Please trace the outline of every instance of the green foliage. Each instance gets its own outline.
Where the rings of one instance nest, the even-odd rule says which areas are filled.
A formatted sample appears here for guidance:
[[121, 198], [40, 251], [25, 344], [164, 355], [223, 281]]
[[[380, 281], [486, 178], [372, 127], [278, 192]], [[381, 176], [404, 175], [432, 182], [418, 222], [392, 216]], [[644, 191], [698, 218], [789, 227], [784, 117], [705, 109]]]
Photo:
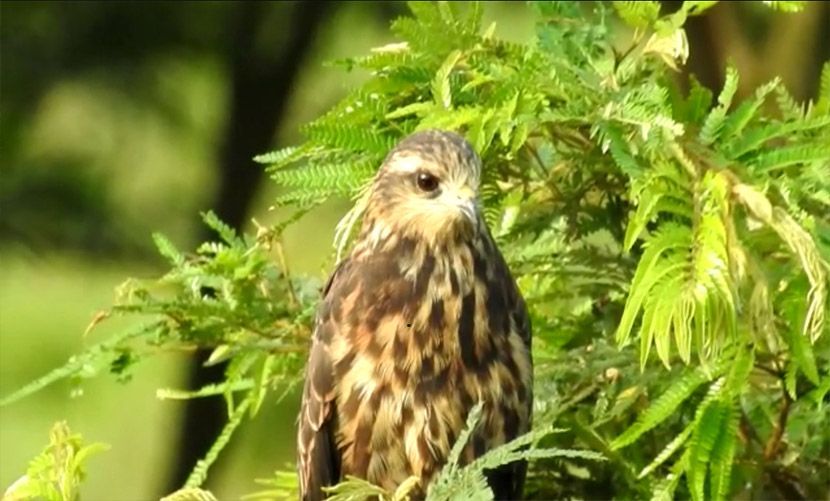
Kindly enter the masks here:
[[80, 499], [80, 486], [86, 475], [86, 463], [91, 456], [108, 449], [107, 445], [100, 443], [85, 445], [80, 434], [72, 434], [66, 422], [59, 422], [54, 424], [50, 432], [49, 444], [41, 453], [31, 460], [25, 474], [6, 490], [2, 499], [11, 501], [35, 499], [51, 501], [75, 501]]
[[[684, 65], [690, 50], [683, 27], [688, 16], [703, 15], [716, 2], [686, 2], [674, 13], [662, 13], [657, 2], [532, 2], [537, 19], [535, 42], [525, 45], [498, 39], [493, 27], [481, 29], [481, 4], [411, 3], [412, 15], [395, 19], [391, 29], [400, 41], [339, 62], [348, 70], [365, 70], [372, 76], [329, 112], [303, 127], [304, 143], [257, 157], [284, 191], [275, 203], [297, 207], [295, 216], [254, 236], [239, 236], [209, 214], [204, 219], [222, 238], [188, 255], [160, 236], [154, 240], [172, 269], [158, 281], [128, 281], [109, 315], [137, 314], [151, 320], [137, 330], [94, 346], [59, 370], [3, 400], [4, 404], [62, 378], [89, 377], [107, 368], [124, 378], [131, 366], [160, 349], [212, 347], [211, 363], [229, 359], [225, 382], [192, 392], [162, 390], [165, 398], [225, 397], [230, 423], [206, 458], [198, 464], [187, 486], [197, 488], [234, 429], [278, 388], [286, 391], [299, 381], [320, 280], [289, 275], [280, 253], [280, 233], [312, 207], [338, 195], [359, 199], [339, 225], [335, 241], [338, 256], [347, 248], [362, 211], [362, 192], [391, 146], [407, 133], [428, 128], [453, 129], [465, 135], [484, 159], [481, 197], [487, 219], [529, 305], [534, 326], [535, 430], [463, 467], [451, 461], [429, 489], [430, 499], [489, 498], [482, 471], [520, 457], [531, 461], [526, 494], [540, 498], [685, 498], [780, 497], [794, 489], [806, 496], [820, 496], [829, 479], [826, 466], [830, 377], [830, 338], [826, 319], [830, 240], [830, 64], [823, 68], [818, 100], [798, 104], [776, 78], [737, 103], [738, 71], [730, 67], [717, 97], [693, 80], [685, 93], [674, 71]], [[355, 478], [332, 489], [334, 499], [402, 499], [412, 483], [391, 494]], [[257, 497], [291, 496], [292, 475], [280, 472]], [[764, 2], [783, 12], [801, 9], [800, 2]], [[550, 434], [553, 425], [567, 430]]]
[[468, 417], [465, 432], [461, 434], [451, 452], [448, 463], [430, 485], [427, 494], [427, 501], [448, 501], [458, 499], [483, 500], [493, 500], [493, 494], [487, 484], [484, 472], [495, 467], [515, 461], [554, 458], [577, 458], [585, 460], [601, 461], [605, 458], [600, 454], [583, 450], [561, 449], [553, 447], [539, 447], [538, 442], [555, 430], [540, 428], [489, 451], [468, 465], [462, 467], [458, 466], [458, 459], [471, 434], [480, 419], [481, 408], [478, 406], [472, 409]]
[[161, 501], [216, 501], [216, 497], [211, 492], [196, 488], [189, 488], [185, 487], [169, 495], [162, 498]]
[[69, 360], [66, 364], [3, 399], [1, 403], [6, 405], [59, 380], [68, 378], [78, 382], [107, 371], [126, 381], [133, 365], [161, 350], [178, 350], [204, 346], [213, 348], [208, 365], [228, 360], [224, 381], [192, 392], [163, 389], [157, 393], [160, 398], [200, 398], [215, 395], [223, 396], [227, 405], [229, 421], [206, 457], [197, 464], [187, 483], [188, 488], [198, 487], [204, 481], [208, 470], [245, 416], [254, 416], [271, 391], [278, 390], [277, 399], [281, 398], [298, 384], [297, 375], [302, 365], [320, 280], [289, 278], [276, 264], [282, 254], [277, 232], [279, 228], [262, 228], [257, 237], [241, 236], [208, 212], [203, 219], [220, 237], [221, 241], [202, 244], [194, 255], [182, 253], [162, 235], [153, 236], [159, 251], [170, 262], [171, 270], [159, 280], [128, 280], [118, 288], [116, 304], [109, 311], [98, 313], [89, 329], [109, 317], [139, 314], [152, 320], [95, 345]]
[[299, 497], [299, 480], [296, 471], [290, 466], [288, 471], [284, 470], [277, 470], [271, 478], [261, 479], [257, 479], [255, 482], [267, 488], [262, 490], [243, 496], [243, 500], [287, 499], [294, 499]]
[[614, 439], [610, 446], [613, 449], [624, 447], [634, 442], [643, 434], [661, 423], [673, 414], [682, 403], [692, 395], [697, 388], [713, 376], [719, 376], [726, 368], [721, 366], [714, 374], [707, 374], [701, 369], [688, 370], [672, 382], [671, 386], [667, 389], [638, 417], [637, 421], [624, 432]]
[[[493, 499], [493, 493], [488, 487], [484, 472], [500, 465], [523, 459], [561, 458], [563, 457], [599, 461], [604, 459], [602, 455], [589, 451], [538, 447], [539, 441], [553, 432], [562, 430], [540, 429], [524, 435], [506, 444], [491, 450], [468, 465], [463, 466], [459, 465], [459, 459], [481, 419], [482, 405], [478, 403], [469, 413], [464, 430], [453, 445], [446, 466], [427, 488], [426, 501], [447, 501], [462, 499], [488, 501]], [[327, 491], [333, 495], [327, 498], [332, 501], [358, 501], [376, 496], [383, 501], [401, 501], [407, 499], [407, 495], [418, 483], [418, 477], [410, 477], [393, 492], [389, 492], [362, 479], [350, 478]]]
[[763, 3], [768, 6], [774, 9], [779, 10], [783, 12], [798, 12], [803, 10], [805, 2], [803, 1], [774, 1], [764, 0]]

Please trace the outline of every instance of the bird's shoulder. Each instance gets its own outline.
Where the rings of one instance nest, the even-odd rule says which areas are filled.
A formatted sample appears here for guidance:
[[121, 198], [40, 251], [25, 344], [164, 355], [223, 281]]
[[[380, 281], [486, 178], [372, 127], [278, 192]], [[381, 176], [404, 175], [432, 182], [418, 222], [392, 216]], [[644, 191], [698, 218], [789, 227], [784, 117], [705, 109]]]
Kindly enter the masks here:
[[[512, 273], [504, 257], [500, 251], [494, 239], [487, 233], [483, 238], [484, 242], [483, 251], [488, 262], [487, 271], [487, 287], [491, 292], [497, 289], [501, 291], [504, 303], [500, 305], [508, 316], [512, 326], [512, 330], [517, 333], [529, 348], [531, 341], [532, 327], [526, 302]], [[499, 309], [495, 304], [490, 309], [490, 314], [497, 313], [493, 310]]]

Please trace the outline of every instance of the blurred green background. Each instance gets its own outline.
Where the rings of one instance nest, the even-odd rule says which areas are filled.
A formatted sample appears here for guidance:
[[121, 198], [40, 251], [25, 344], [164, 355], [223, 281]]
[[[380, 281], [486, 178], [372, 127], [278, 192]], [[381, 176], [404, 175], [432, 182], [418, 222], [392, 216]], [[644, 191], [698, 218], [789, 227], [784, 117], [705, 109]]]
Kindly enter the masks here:
[[[324, 62], [366, 53], [370, 48], [395, 41], [388, 32], [389, 21], [407, 10], [402, 3], [211, 3], [3, 2], [0, 6], [0, 370], [0, 395], [5, 395], [60, 364], [80, 348], [130, 324], [129, 318], [108, 323], [85, 338], [82, 334], [95, 313], [111, 304], [114, 288], [127, 277], [156, 277], [166, 269], [152, 248], [151, 232], [160, 231], [185, 250], [210, 237], [201, 224], [198, 212], [212, 209], [233, 226], [250, 229], [252, 217], [265, 224], [285, 216], [269, 206], [278, 191], [251, 159], [254, 155], [298, 141], [298, 126], [325, 111], [366, 75], [349, 73]], [[199, 436], [224, 418], [222, 401], [185, 411], [186, 403], [157, 400], [155, 390], [161, 387], [186, 388], [194, 384], [193, 354], [161, 354], [140, 365], [127, 385], [106, 376], [77, 387], [65, 382], [0, 410], [0, 487], [2, 491], [25, 471], [27, 461], [42, 449], [53, 421], [65, 419], [88, 440], [109, 443], [113, 449], [91, 460], [85, 499], [151, 499], [172, 491], [199, 453]], [[744, 76], [740, 92], [744, 94], [777, 73], [801, 100], [814, 96], [821, 62], [830, 59], [830, 9], [826, 3], [811, 3], [802, 14], [770, 16], [751, 4], [720, 4], [707, 16], [688, 23], [692, 57], [687, 68], [712, 89], [720, 86], [726, 61], [732, 60]], [[278, 404], [267, 405], [255, 421], [245, 423], [213, 470], [207, 487], [223, 500], [259, 490], [254, 481], [293, 461], [296, 394]], [[309, 215], [286, 233], [287, 260], [292, 272], [325, 275], [335, 223], [348, 206], [348, 200], [336, 200]], [[533, 35], [533, 16], [525, 4], [501, 2], [485, 5], [485, 25], [497, 20], [497, 35], [516, 41], [529, 41]], [[676, 9], [678, 2], [665, 2], [665, 10]]]

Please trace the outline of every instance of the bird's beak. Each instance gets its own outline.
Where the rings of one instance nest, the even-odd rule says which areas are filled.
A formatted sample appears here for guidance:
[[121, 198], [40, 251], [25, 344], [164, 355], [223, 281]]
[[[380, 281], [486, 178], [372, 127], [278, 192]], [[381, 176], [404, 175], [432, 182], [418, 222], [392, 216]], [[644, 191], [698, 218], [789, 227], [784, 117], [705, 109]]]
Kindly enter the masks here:
[[466, 186], [459, 189], [456, 193], [456, 197], [455, 204], [464, 215], [469, 219], [471, 223], [476, 224], [478, 219], [476, 213], [476, 196], [475, 191]]

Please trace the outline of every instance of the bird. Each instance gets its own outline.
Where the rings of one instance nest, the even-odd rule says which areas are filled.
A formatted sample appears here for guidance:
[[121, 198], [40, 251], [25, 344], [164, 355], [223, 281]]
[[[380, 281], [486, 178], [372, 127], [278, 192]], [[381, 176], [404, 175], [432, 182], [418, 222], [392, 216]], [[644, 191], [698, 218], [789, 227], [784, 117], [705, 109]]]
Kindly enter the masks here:
[[[531, 326], [526, 303], [484, 219], [478, 194], [483, 163], [469, 142], [454, 132], [426, 129], [403, 138], [388, 154], [370, 184], [360, 230], [348, 256], [339, 262], [324, 288], [311, 338], [298, 423], [297, 448], [300, 497], [305, 501], [325, 499], [323, 489], [353, 475], [392, 491], [413, 475], [419, 480], [410, 494], [411, 499], [423, 499], [431, 482], [446, 463], [450, 450], [464, 429], [470, 410], [480, 402], [483, 408], [480, 420], [458, 461], [465, 465], [492, 449], [531, 430], [532, 385]], [[485, 472], [495, 499], [519, 499], [523, 490], [527, 463], [518, 461]]]

